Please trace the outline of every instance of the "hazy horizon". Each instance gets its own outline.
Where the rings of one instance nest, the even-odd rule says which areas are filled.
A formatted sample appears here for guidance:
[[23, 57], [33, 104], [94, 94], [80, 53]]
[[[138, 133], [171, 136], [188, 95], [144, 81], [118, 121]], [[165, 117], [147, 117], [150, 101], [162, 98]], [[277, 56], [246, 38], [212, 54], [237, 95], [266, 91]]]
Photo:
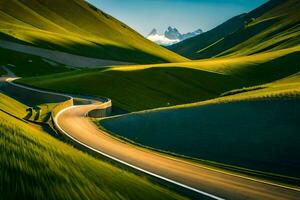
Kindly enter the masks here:
[[221, 23], [234, 16], [243, 13], [248, 12], [266, 2], [266, 0], [254, 0], [250, 1], [238, 0], [150, 0], [128, 0], [124, 1], [118, 0], [87, 0], [100, 9], [115, 17], [133, 28], [144, 36], [148, 35], [153, 28], [157, 28], [158, 32], [162, 33], [166, 30], [168, 26], [176, 27], [181, 33], [185, 33], [194, 31], [200, 28], [204, 31], [208, 31]]

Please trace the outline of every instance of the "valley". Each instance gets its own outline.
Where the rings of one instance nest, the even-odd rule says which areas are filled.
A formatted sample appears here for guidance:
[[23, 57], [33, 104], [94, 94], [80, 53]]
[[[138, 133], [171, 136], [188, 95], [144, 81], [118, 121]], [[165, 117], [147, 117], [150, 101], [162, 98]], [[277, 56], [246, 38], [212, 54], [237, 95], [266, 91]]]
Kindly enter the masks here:
[[[0, 156], [0, 170], [3, 175], [0, 179], [0, 199], [208, 199], [298, 199], [300, 195], [299, 143], [300, 57], [299, 18], [300, 0], [270, 0], [253, 10], [230, 19], [209, 31], [194, 35], [168, 47], [159, 46], [115, 18], [83, 0], [59, 0], [51, 1], [29, 0], [0, 1], [0, 144], [3, 150]], [[166, 34], [173, 34], [178, 29], [170, 27]]]

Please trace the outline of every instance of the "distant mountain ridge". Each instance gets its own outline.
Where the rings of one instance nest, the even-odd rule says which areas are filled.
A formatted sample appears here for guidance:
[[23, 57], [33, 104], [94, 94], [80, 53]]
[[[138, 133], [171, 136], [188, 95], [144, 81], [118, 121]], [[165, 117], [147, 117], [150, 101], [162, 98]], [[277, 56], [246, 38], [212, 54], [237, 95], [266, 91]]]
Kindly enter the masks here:
[[182, 41], [198, 35], [204, 32], [200, 29], [197, 29], [197, 30], [193, 32], [189, 32], [184, 34], [181, 34], [177, 28], [169, 26], [165, 32], [163, 33], [165, 34], [159, 34], [157, 30], [157, 29], [154, 28], [147, 36], [147, 40], [148, 39], [160, 45], [171, 45]]

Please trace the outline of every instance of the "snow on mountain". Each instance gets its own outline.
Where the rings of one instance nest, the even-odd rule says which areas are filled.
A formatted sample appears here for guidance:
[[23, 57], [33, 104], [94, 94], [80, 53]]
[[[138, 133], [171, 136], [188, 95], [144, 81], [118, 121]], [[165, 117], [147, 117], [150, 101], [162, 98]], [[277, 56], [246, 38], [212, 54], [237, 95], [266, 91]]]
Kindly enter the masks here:
[[160, 45], [162, 45], [166, 46], [174, 44], [180, 42], [180, 40], [178, 39], [172, 39], [167, 37], [163, 34], [159, 34], [156, 29], [153, 29], [147, 37], [147, 39], [148, 39]]
[[162, 45], [166, 46], [174, 44], [187, 39], [193, 37], [202, 33], [203, 31], [200, 29], [196, 30], [196, 31], [183, 34], [180, 33], [177, 29], [170, 26], [169, 26], [167, 30], [163, 33], [165, 34], [159, 34], [157, 30], [157, 29], [154, 28], [148, 35], [147, 38], [148, 39], [160, 45]]

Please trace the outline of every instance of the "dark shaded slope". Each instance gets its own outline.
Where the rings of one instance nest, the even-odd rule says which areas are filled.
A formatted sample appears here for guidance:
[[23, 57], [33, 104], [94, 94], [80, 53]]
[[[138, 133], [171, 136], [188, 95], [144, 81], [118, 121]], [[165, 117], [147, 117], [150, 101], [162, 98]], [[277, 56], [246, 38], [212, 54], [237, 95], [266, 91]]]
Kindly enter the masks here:
[[299, 18], [300, 1], [296, 0], [291, 0], [287, 1], [281, 0], [272, 0], [248, 13], [237, 16], [220, 25], [212, 30], [185, 41], [174, 45], [168, 48], [174, 51], [193, 59], [198, 59], [205, 58], [228, 55], [248, 55], [269, 50], [276, 49], [276, 50], [294, 46], [300, 44], [299, 33]]

